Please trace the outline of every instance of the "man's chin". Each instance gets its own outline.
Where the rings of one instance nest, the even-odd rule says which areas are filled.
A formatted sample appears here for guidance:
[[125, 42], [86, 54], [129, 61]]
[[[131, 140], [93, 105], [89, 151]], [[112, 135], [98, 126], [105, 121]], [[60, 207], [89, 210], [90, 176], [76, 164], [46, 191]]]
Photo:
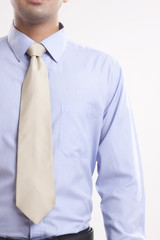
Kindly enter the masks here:
[[38, 24], [46, 22], [49, 17], [44, 10], [45, 9], [43, 9], [39, 7], [40, 8], [37, 8], [33, 10], [34, 9], [29, 9], [28, 7], [27, 11], [28, 10], [27, 12], [25, 8], [25, 12], [21, 13], [23, 15], [23, 19], [25, 19], [25, 21], [34, 25], [34, 24]]

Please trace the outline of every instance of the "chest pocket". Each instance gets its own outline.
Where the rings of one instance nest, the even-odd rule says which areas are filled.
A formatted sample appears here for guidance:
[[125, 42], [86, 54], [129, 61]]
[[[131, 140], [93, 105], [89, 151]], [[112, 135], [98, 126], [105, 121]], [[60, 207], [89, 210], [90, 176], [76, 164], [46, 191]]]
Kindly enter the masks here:
[[77, 157], [81, 158], [88, 157], [89, 153], [89, 152], [93, 146], [94, 142], [94, 138], [96, 138], [99, 127], [99, 125], [101, 121], [101, 109], [98, 105], [90, 103], [61, 103], [60, 129], [59, 147], [60, 149], [66, 157], [73, 158]]

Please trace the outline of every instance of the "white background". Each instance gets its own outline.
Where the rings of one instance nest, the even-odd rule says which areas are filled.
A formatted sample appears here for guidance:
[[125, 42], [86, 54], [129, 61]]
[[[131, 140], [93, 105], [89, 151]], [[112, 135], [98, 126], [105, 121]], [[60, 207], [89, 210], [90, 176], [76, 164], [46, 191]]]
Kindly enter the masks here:
[[[69, 2], [62, 5], [60, 12], [60, 19], [66, 28], [68, 37], [79, 42], [106, 52], [115, 57], [121, 64], [124, 74], [128, 92], [131, 102], [140, 148], [143, 167], [145, 185], [146, 199], [146, 239], [151, 240], [159, 239], [160, 233], [160, 229], [159, 225], [160, 219], [160, 151], [160, 109], [159, 105], [160, 101], [159, 85], [160, 77], [160, 2], [157, 0], [82, 0], [69, 0]], [[102, 214], [100, 208], [100, 198], [94, 186], [93, 199], [93, 209], [92, 218], [90, 224], [94, 229], [95, 233], [95, 240], [106, 240]], [[0, 37], [7, 35], [13, 16], [12, 8], [9, 0], [0, 0]], [[93, 180], [95, 184], [97, 173], [95, 169]]]

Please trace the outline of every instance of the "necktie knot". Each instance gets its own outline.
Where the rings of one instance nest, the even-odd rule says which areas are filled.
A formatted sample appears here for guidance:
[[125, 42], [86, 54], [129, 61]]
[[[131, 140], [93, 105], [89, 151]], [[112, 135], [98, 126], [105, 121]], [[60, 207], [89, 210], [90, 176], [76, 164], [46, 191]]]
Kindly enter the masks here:
[[46, 48], [41, 44], [39, 43], [35, 43], [33, 44], [28, 48], [27, 53], [29, 55], [32, 57], [32, 56], [36, 56], [40, 57], [46, 52]]

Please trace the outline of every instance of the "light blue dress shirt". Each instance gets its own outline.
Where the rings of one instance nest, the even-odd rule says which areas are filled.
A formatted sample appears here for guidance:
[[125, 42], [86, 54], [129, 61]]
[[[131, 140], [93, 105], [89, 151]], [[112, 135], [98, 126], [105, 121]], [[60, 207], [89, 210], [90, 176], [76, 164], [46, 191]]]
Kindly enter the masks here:
[[103, 216], [107, 240], [145, 240], [145, 198], [142, 166], [131, 106], [127, 95], [121, 66], [115, 58], [104, 52], [83, 45], [71, 40], [67, 37], [64, 25], [59, 22], [60, 30], [41, 41], [48, 51], [42, 57], [48, 69], [52, 116], [53, 158], [56, 193], [56, 205], [37, 226], [27, 218], [15, 205], [16, 189], [16, 171], [17, 137], [21, 91], [24, 78], [29, 66], [30, 58], [26, 53], [29, 46], [35, 42], [30, 38], [16, 29], [13, 21], [8, 35], [0, 38], [0, 236], [5, 237], [41, 239], [46, 237], [78, 232], [87, 228], [91, 219], [92, 207], [92, 188], [93, 182], [92, 177], [96, 164], [98, 173], [96, 183], [96, 188], [101, 198], [101, 209]]

